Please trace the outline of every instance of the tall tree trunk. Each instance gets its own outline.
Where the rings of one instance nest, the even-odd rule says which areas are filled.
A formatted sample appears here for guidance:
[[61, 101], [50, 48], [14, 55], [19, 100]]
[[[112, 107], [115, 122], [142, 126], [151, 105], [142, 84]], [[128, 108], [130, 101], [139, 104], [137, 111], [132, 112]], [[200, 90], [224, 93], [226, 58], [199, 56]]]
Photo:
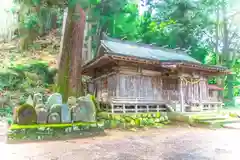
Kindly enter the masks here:
[[72, 55], [70, 61], [70, 67], [71, 65], [69, 77], [70, 81], [69, 86], [69, 96], [75, 96], [77, 97], [81, 95], [81, 88], [82, 81], [81, 77], [82, 73], [81, 67], [82, 63], [82, 57], [84, 45], [84, 32], [86, 21], [86, 16], [84, 11], [81, 7], [77, 6], [76, 5], [76, 9], [75, 13], [80, 14], [80, 22], [79, 20], [74, 22], [73, 24], [73, 28], [72, 37], [73, 37], [72, 42], [72, 47], [73, 47], [72, 51]]
[[[220, 58], [219, 47], [219, 32], [220, 16], [220, 11], [219, 4], [217, 4], [216, 9], [216, 16], [217, 18], [215, 28], [215, 33], [216, 37], [215, 37], [216, 39], [215, 46], [216, 60], [215, 64], [218, 65], [222, 65]], [[216, 79], [217, 85], [222, 87], [223, 89], [224, 87], [224, 78], [222, 76], [218, 76]], [[219, 98], [221, 99], [225, 98], [224, 97], [223, 91], [219, 91], [218, 94], [219, 94]]]
[[220, 63], [219, 59], [220, 61], [219, 51], [219, 28], [220, 16], [219, 9], [219, 5], [217, 5], [216, 11], [217, 21], [216, 19], [215, 31], [216, 37], [215, 36], [216, 40], [215, 44], [216, 42], [215, 46], [216, 60], [216, 65], [219, 65]]
[[60, 55], [58, 67], [57, 82], [57, 91], [63, 95], [63, 101], [66, 101], [68, 97], [68, 92], [69, 86], [68, 88], [69, 80], [69, 70], [70, 66], [69, 61], [71, 55], [71, 51], [72, 47], [70, 42], [72, 30], [72, 20], [74, 8], [68, 8], [66, 13], [66, 9], [64, 14], [67, 14], [66, 17], [64, 17], [62, 37], [60, 49]]
[[[228, 21], [226, 9], [226, 5], [225, 0], [223, 0], [222, 5], [223, 24], [223, 52], [224, 60], [226, 60], [226, 67], [227, 65], [228, 69], [231, 69], [233, 64], [232, 65], [233, 58], [232, 53], [230, 51], [229, 46], [230, 48], [229, 34], [228, 25]], [[234, 78], [232, 74], [228, 74], [227, 77], [226, 81], [228, 89], [227, 92], [227, 97], [230, 103], [229, 105], [233, 105], [233, 96], [234, 98], [233, 90], [233, 80]]]
[[[92, 54], [92, 36], [90, 36], [88, 37], [87, 48], [87, 59], [88, 61], [92, 59], [93, 55]], [[87, 26], [88, 26], [88, 30], [89, 32], [92, 28], [92, 24], [89, 22]]]
[[[63, 95], [63, 99], [66, 103], [68, 97], [71, 96], [76, 96], [76, 97], [81, 95], [81, 71], [82, 51], [84, 39], [85, 17], [85, 13], [82, 8], [78, 7], [80, 6], [75, 6], [74, 8], [70, 7], [69, 6], [65, 24], [63, 24], [63, 28], [64, 28], [60, 51], [60, 56], [58, 70], [57, 86], [58, 92], [62, 94]], [[74, 20], [74, 16], [79, 13], [80, 13], [80, 21], [76, 21]]]

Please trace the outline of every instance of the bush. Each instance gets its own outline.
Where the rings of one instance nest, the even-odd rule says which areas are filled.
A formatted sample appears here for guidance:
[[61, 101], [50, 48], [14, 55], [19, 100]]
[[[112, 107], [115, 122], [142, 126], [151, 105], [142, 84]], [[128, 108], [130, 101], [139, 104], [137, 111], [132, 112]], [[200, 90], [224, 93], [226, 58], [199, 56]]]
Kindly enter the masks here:
[[44, 78], [43, 79], [43, 82], [47, 84], [53, 84], [54, 82], [54, 76], [56, 75], [57, 71], [58, 70], [51, 68], [50, 70], [48, 64], [41, 61], [33, 61], [33, 62], [27, 65], [15, 65], [17, 66], [10, 68], [13, 70], [22, 75], [26, 78], [26, 72], [34, 73], [40, 77]]
[[0, 70], [0, 91], [5, 89], [9, 90], [24, 89], [32, 87], [39, 87], [39, 85], [46, 87], [50, 84], [54, 84], [54, 78], [58, 70], [54, 69], [49, 69], [48, 64], [41, 61], [36, 61], [29, 64], [20, 65], [12, 66], [8, 69]]
[[6, 70], [1, 70], [0, 73], [0, 89], [1, 91], [5, 89], [14, 90], [16, 88], [18, 88], [19, 84], [21, 84], [23, 81], [24, 77], [22, 76], [18, 73], [13, 70], [9, 69], [4, 69]]

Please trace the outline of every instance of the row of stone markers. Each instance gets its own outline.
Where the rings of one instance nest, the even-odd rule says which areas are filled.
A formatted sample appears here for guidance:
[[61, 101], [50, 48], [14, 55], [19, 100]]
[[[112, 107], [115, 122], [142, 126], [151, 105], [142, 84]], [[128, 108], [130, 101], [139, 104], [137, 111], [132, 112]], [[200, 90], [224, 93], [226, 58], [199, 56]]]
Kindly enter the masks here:
[[84, 122], [95, 122], [96, 120], [96, 109], [93, 101], [91, 95], [87, 95], [87, 96], [77, 98], [75, 97], [69, 97], [67, 102], [65, 105], [63, 102], [61, 94], [57, 93], [50, 95], [45, 103], [43, 101], [43, 95], [39, 93], [32, 96], [34, 97], [29, 96], [25, 104], [22, 105], [14, 108], [13, 118], [14, 124], [24, 125], [39, 124], [57, 124], [61, 123]]

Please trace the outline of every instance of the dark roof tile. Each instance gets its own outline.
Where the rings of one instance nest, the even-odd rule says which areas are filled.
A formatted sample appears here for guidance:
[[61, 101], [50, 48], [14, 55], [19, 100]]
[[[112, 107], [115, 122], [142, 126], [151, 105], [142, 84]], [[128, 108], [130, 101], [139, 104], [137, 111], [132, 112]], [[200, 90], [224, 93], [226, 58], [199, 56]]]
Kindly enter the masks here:
[[182, 51], [177, 51], [163, 48], [151, 46], [151, 45], [138, 44], [138, 43], [124, 41], [112, 39], [108, 38], [107, 40], [103, 40], [101, 41], [103, 46], [110, 50], [112, 54], [116, 54], [124, 56], [131, 56], [146, 59], [152, 60], [167, 61], [178, 61], [194, 63], [200, 64], [202, 63], [198, 61], [190, 56], [186, 53]]

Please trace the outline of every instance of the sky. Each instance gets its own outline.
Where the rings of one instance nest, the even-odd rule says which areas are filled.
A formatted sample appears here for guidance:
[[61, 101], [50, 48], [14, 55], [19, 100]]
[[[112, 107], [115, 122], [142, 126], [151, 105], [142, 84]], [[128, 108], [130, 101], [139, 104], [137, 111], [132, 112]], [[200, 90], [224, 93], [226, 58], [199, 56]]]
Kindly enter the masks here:
[[4, 37], [8, 35], [8, 33], [12, 32], [13, 29], [14, 31], [14, 25], [12, 25], [16, 23], [16, 20], [12, 14], [6, 12], [6, 10], [10, 9], [13, 5], [12, 0], [1, 0], [0, 11], [0, 39], [1, 39], [3, 35]]
[[240, 0], [233, 0], [232, 4], [231, 5], [232, 11], [231, 9], [230, 14], [235, 14], [233, 13], [239, 12], [239, 15], [238, 13], [235, 17], [234, 15], [234, 19], [233, 19], [236, 25], [240, 28]]

